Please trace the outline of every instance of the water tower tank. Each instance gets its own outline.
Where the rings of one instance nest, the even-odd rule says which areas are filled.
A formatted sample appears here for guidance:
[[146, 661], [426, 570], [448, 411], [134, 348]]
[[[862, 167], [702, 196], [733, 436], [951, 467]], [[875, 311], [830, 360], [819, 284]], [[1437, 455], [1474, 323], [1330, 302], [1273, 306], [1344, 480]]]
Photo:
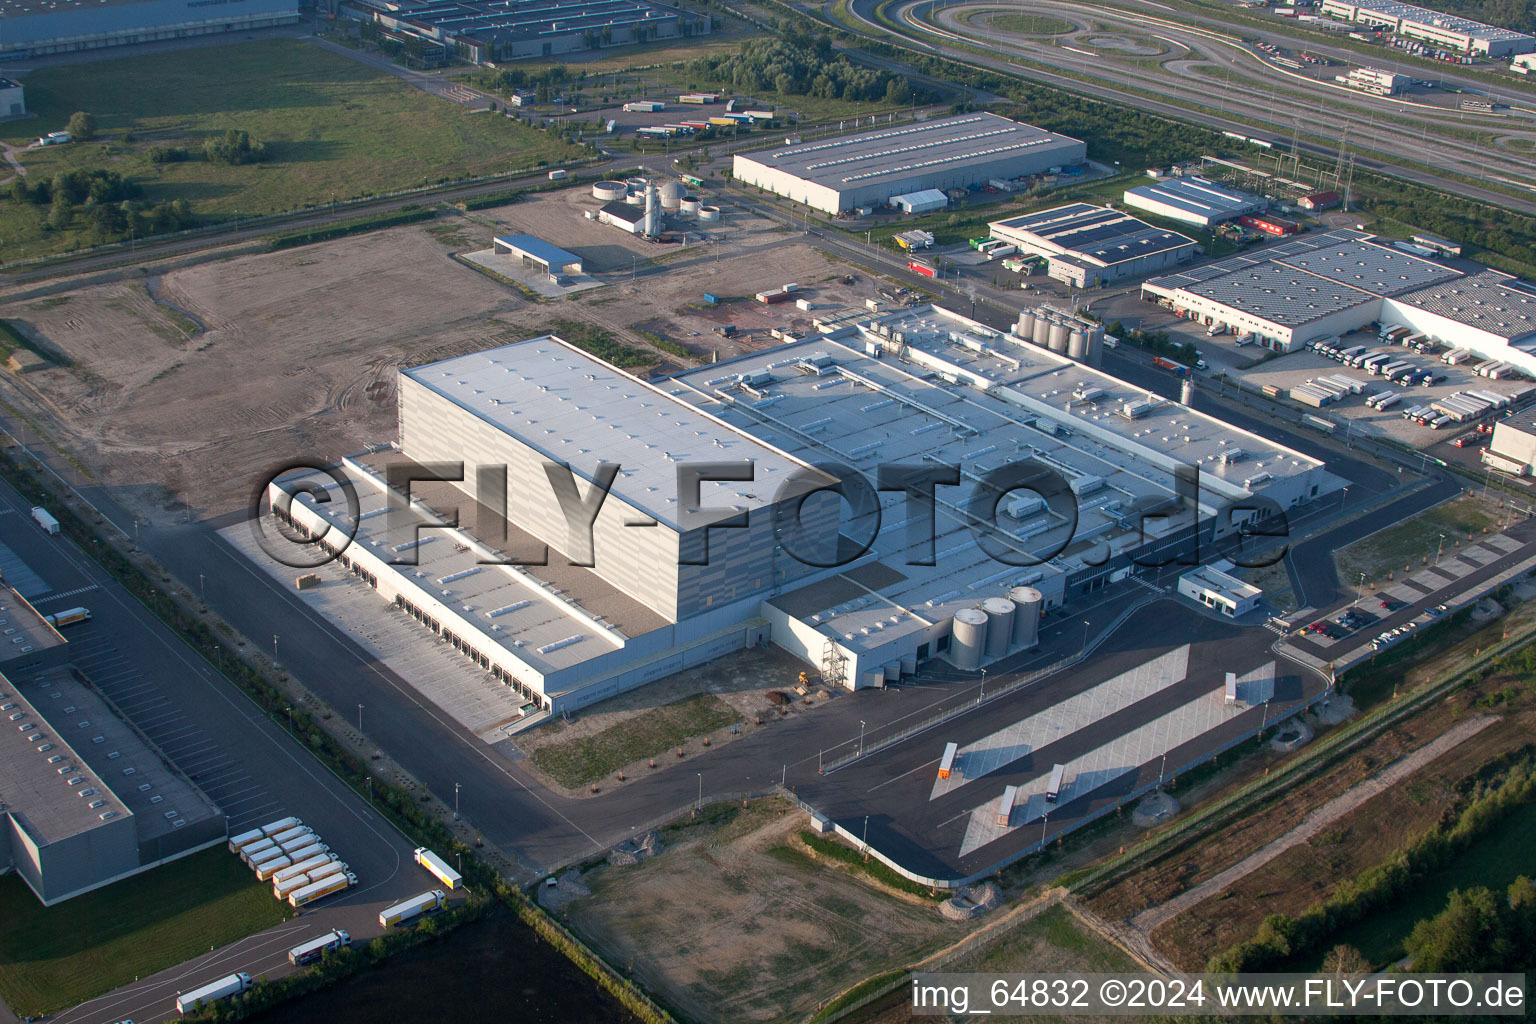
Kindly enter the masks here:
[[974, 669], [980, 666], [986, 643], [988, 624], [988, 615], [979, 608], [966, 608], [957, 612], [953, 618], [952, 635], [949, 659], [957, 668]]
[[1080, 329], [1073, 329], [1069, 332], [1067, 353], [1070, 358], [1081, 361], [1087, 358], [1087, 333]]
[[992, 597], [983, 600], [982, 607], [988, 618], [986, 653], [988, 659], [1000, 658], [1007, 654], [1011, 640], [1015, 611], [1013, 601], [1002, 597]]
[[1012, 644], [1016, 647], [1033, 647], [1037, 641], [1038, 629], [1044, 597], [1038, 589], [1028, 586], [1020, 586], [1012, 589], [1009, 596], [1015, 607], [1012, 632]]
[[1033, 331], [1036, 318], [1032, 311], [1024, 310], [1019, 317], [1014, 332], [1019, 337], [1026, 340], [1032, 340]]
[[1039, 314], [1035, 320], [1031, 337], [1033, 342], [1038, 345], [1044, 347], [1048, 344], [1051, 322], [1045, 314]]
[[1070, 330], [1066, 324], [1058, 323], [1052, 323], [1048, 334], [1050, 351], [1063, 354], [1067, 352]]
[[661, 186], [659, 196], [663, 210], [678, 210], [685, 193], [684, 186], [678, 182], [668, 182]]

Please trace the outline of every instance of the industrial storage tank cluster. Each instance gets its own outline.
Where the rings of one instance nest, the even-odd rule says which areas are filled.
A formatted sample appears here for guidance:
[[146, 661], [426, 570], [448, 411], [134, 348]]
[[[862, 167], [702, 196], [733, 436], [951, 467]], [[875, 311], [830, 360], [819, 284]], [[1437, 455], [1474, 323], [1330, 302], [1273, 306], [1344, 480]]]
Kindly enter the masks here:
[[1004, 657], [1009, 651], [1033, 647], [1038, 641], [1038, 629], [1044, 601], [1041, 591], [1031, 586], [1019, 586], [1012, 589], [1007, 597], [987, 597], [978, 608], [965, 608], [956, 612], [953, 620], [949, 660], [959, 669], [978, 669], [984, 663]]
[[1017, 338], [1095, 367], [1100, 365], [1102, 359], [1104, 331], [1102, 326], [1075, 317], [1046, 306], [1041, 306], [1034, 310], [1025, 310], [1020, 315], [1013, 332]]

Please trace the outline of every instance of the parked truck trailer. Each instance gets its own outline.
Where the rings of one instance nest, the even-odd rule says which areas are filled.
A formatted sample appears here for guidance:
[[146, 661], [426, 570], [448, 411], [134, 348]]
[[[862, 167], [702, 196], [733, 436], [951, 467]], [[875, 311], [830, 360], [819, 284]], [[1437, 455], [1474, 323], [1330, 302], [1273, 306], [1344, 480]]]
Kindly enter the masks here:
[[422, 847], [414, 849], [414, 858], [417, 863], [446, 886], [448, 891], [452, 891], [458, 888], [462, 881], [460, 873], [450, 866], [440, 857], [428, 848]]
[[394, 925], [402, 925], [414, 920], [424, 914], [437, 912], [446, 905], [446, 894], [440, 890], [433, 890], [404, 901], [381, 911], [378, 919], [381, 927], [387, 928]]
[[250, 988], [252, 983], [250, 975], [240, 971], [177, 996], [175, 1005], [178, 1013], [184, 1015], [193, 1011], [199, 1007], [243, 992]]
[[291, 906], [297, 908], [343, 890], [356, 883], [356, 876], [349, 873], [336, 873], [314, 882], [289, 894], [288, 901]]

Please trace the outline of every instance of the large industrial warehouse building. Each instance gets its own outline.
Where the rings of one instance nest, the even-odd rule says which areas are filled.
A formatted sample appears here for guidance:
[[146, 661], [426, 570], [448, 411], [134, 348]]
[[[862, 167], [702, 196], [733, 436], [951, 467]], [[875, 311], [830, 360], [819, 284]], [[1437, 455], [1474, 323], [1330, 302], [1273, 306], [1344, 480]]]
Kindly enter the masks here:
[[1378, 322], [1409, 327], [1452, 347], [1465, 347], [1486, 358], [1506, 360], [1528, 373], [1536, 373], [1536, 287], [1490, 268], [1470, 273], [1381, 244], [1362, 232], [1342, 229], [1280, 244], [1143, 283], [1142, 296], [1201, 323], [1225, 325], [1235, 333], [1252, 334], [1259, 343], [1282, 352]]
[[113, 46], [274, 27], [298, 22], [298, 0], [0, 0], [0, 57], [33, 57]]
[[225, 840], [225, 817], [219, 808], [112, 707], [69, 661], [68, 643], [17, 592], [0, 586], [0, 616], [15, 647], [0, 660], [0, 717], [8, 727], [0, 731], [0, 873], [15, 871], [45, 905], [51, 905]]
[[846, 213], [863, 206], [884, 206], [894, 197], [925, 190], [962, 188], [994, 178], [1010, 179], [1079, 164], [1086, 159], [1086, 143], [989, 113], [980, 112], [735, 155], [733, 178], [830, 214]]
[[1021, 252], [1045, 257], [1048, 276], [1082, 289], [1121, 279], [1147, 275], [1192, 259], [1199, 250], [1195, 240], [1176, 232], [1156, 227], [1131, 215], [1110, 208], [1078, 203], [993, 222], [989, 225], [992, 236], [1017, 245]]
[[1229, 188], [1199, 177], [1192, 176], [1169, 179], [1128, 189], [1123, 193], [1123, 201], [1128, 206], [1154, 215], [1204, 228], [1248, 214], [1265, 212], [1268, 202], [1261, 197]]
[[341, 8], [346, 16], [374, 23], [398, 37], [441, 48], [442, 54], [475, 63], [546, 57], [585, 50], [708, 34], [711, 18], [654, 0], [580, 0], [556, 4], [543, 0], [353, 0]]
[[[1129, 575], [1142, 554], [1171, 551], [1232, 526], [1224, 507], [1262, 497], [1282, 511], [1311, 501], [1339, 484], [1316, 460], [1134, 387], [1068, 356], [1093, 350], [1093, 326], [1029, 313], [1007, 334], [934, 306], [824, 321], [820, 336], [646, 383], [550, 336], [404, 371], [400, 379], [400, 445], [347, 460], [345, 469], [358, 485], [361, 519], [350, 547], [326, 538], [344, 568], [528, 700], [529, 722], [577, 708], [750, 644], [769, 640], [811, 662], [834, 686], [876, 687], [937, 656], [973, 668], [1032, 643], [1040, 614], [1089, 597]], [[832, 493], [805, 494], [859, 474], [874, 483], [879, 465], [929, 462], [962, 466], [961, 486], [939, 489], [932, 544], [911, 535], [902, 491], [882, 493], [883, 516], [865, 504], [834, 528], [841, 506]], [[966, 505], [980, 476], [1032, 455], [1062, 473], [1078, 512], [1015, 492], [986, 533]], [[353, 525], [344, 501], [316, 502], [300, 485], [335, 486], [317, 473], [276, 480], [268, 492], [278, 513], [312, 536]], [[414, 516], [389, 515], [405, 502], [387, 483], [389, 464], [462, 462], [464, 482], [413, 485]], [[555, 494], [589, 495], [606, 462], [618, 465], [591, 532], [572, 527]], [[725, 463], [751, 478], [702, 482], [694, 513], [685, 476], [695, 466], [718, 478]], [[1199, 493], [1177, 480], [1198, 467]]]
[[1322, 0], [1321, 13], [1347, 21], [1361, 23], [1392, 32], [1398, 35], [1454, 50], [1497, 58], [1536, 51], [1536, 37], [1506, 28], [1490, 25], [1449, 13], [1424, 8], [1394, 0]]

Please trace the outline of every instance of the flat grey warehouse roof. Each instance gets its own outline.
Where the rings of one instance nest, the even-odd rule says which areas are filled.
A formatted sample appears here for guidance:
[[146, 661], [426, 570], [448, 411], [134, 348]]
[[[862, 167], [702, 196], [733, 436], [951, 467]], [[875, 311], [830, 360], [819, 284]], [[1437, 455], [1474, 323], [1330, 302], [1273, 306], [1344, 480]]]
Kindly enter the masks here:
[[678, 530], [677, 470], [686, 463], [753, 461], [756, 479], [745, 483], [705, 482], [700, 503], [708, 508], [731, 504], [743, 510], [767, 506], [788, 477], [806, 467], [800, 460], [552, 336], [543, 336], [406, 370], [406, 376], [551, 459], [567, 463], [575, 473], [590, 482], [599, 462], [618, 462], [622, 467], [609, 493]]
[[1397, 297], [1399, 301], [1515, 342], [1536, 334], [1536, 289], [1519, 279], [1498, 271], [1486, 270], [1458, 277]]
[[987, 161], [1028, 151], [1072, 150], [1082, 145], [1080, 140], [1056, 134], [991, 113], [979, 112], [790, 146], [739, 154], [743, 158], [826, 187], [839, 190], [889, 181], [909, 181], [914, 173], [952, 169], [972, 161]]

